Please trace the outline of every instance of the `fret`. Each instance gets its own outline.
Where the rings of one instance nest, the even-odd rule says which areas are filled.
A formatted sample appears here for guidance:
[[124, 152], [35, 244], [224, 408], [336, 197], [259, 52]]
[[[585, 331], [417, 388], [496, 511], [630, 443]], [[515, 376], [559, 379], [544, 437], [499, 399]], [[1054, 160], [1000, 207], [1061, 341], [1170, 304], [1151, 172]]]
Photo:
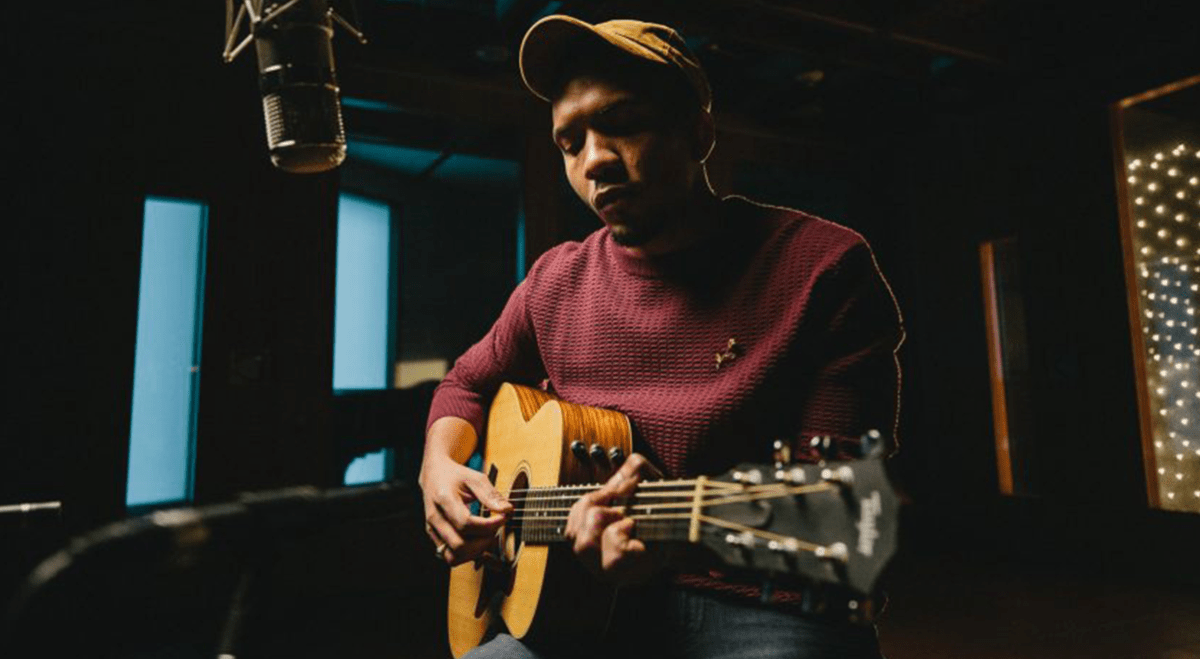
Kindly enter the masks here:
[[[548, 544], [566, 541], [565, 532], [566, 520], [570, 508], [583, 494], [593, 490], [595, 486], [577, 487], [551, 487], [531, 488], [526, 491], [518, 523], [523, 541], [532, 544]], [[636, 519], [636, 537], [645, 541], [688, 541], [689, 521], [686, 508], [680, 508], [684, 503], [689, 506], [694, 497], [694, 488], [689, 487], [676, 493], [655, 491], [642, 496], [636, 495], [625, 503], [627, 514]], [[671, 481], [660, 481], [655, 484], [672, 485]]]

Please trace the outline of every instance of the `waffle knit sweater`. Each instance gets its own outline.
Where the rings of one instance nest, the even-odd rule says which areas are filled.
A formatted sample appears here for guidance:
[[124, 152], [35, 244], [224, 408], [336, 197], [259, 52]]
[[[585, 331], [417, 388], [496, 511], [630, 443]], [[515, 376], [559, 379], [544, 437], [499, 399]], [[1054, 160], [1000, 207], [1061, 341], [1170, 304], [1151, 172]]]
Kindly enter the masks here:
[[[763, 206], [733, 196], [722, 201], [721, 226], [711, 240], [661, 257], [636, 256], [615, 244], [605, 228], [580, 241], [561, 244], [543, 255], [516, 289], [492, 329], [460, 357], [436, 391], [428, 422], [451, 415], [467, 420], [483, 438], [487, 406], [501, 383], [548, 384], [556, 395], [570, 402], [620, 411], [632, 419], [635, 447], [673, 479], [718, 474], [743, 461], [770, 462], [774, 438], [831, 435], [849, 444], [870, 428], [893, 435], [897, 410], [899, 374], [895, 353], [903, 339], [898, 308], [865, 240], [852, 230], [798, 211]], [[720, 581], [697, 577], [690, 584], [728, 590]], [[718, 368], [717, 354], [727, 354]]]

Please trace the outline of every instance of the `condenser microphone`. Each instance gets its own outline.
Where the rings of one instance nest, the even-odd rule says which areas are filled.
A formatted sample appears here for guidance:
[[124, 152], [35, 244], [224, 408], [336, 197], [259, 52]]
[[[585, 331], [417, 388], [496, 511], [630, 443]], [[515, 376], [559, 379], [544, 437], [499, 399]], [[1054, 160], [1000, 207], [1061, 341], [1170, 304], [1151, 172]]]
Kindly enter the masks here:
[[[292, 0], [264, 5], [264, 0], [243, 0], [234, 19], [233, 0], [227, 0], [226, 40], [225, 61], [232, 61], [252, 40], [256, 50], [268, 149], [273, 165], [290, 173], [317, 173], [336, 168], [345, 158], [346, 146], [332, 46], [334, 20], [365, 43], [363, 35], [332, 9], [328, 0]], [[235, 47], [232, 40], [248, 16], [249, 34]]]

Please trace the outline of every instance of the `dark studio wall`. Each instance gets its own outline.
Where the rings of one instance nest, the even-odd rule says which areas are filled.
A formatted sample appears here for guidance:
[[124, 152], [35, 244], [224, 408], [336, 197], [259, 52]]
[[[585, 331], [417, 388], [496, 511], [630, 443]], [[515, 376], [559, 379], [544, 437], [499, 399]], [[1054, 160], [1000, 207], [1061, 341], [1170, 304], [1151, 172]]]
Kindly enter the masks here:
[[[436, 174], [416, 183], [398, 174], [355, 162], [351, 144], [351, 154], [342, 172], [342, 189], [387, 201], [399, 218], [398, 277], [399, 294], [397, 360], [452, 359], [481, 338], [479, 334], [495, 320], [515, 282], [516, 224], [519, 191], [516, 179], [504, 189], [481, 188], [462, 181], [440, 179]], [[456, 321], [437, 323], [438, 316], [453, 312]], [[478, 271], [510, 275], [479, 279]], [[443, 247], [448, 245], [456, 246], [450, 254]]]
[[[206, 438], [198, 453], [197, 501], [213, 501], [246, 490], [300, 483], [332, 484], [337, 475], [322, 466], [329, 399], [336, 176], [291, 177], [272, 170], [264, 155], [261, 112], [249, 59], [225, 67], [220, 60], [222, 13], [217, 3], [193, 13], [139, 2], [122, 9], [134, 18], [116, 28], [107, 9], [56, 11], [27, 7], [16, 23], [54, 28], [16, 33], [18, 92], [4, 101], [16, 115], [16, 153], [26, 154], [7, 184], [11, 223], [6, 299], [14, 337], [6, 344], [15, 384], [9, 394], [0, 497], [7, 502], [62, 499], [64, 506], [59, 534], [72, 534], [122, 516], [131, 400], [143, 201], [146, 195], [181, 196], [209, 203], [209, 228], [199, 433]], [[245, 362], [265, 358], [260, 377], [243, 378]]]
[[[143, 198], [149, 193], [204, 199], [210, 204], [196, 495], [199, 504], [226, 500], [240, 491], [339, 483], [332, 372], [336, 208], [341, 172], [301, 177], [276, 172], [267, 161], [252, 53], [229, 66], [220, 63], [222, 12], [218, 2], [184, 8], [139, 1], [122, 5], [132, 21], [114, 21], [112, 9], [55, 9], [23, 3], [4, 38], [17, 77], [3, 103], [15, 118], [6, 185], [6, 362], [10, 370], [0, 464], [0, 503], [62, 499], [62, 523], [50, 521], [0, 539], [0, 599], [33, 562], [69, 536], [122, 517], [133, 371]], [[747, 128], [745, 116], [724, 116], [713, 174], [720, 192], [734, 192], [757, 162], [807, 178], [801, 189], [837, 188], [824, 207], [869, 238], [905, 315], [903, 412], [895, 471], [910, 500], [912, 546], [945, 550], [984, 545], [1030, 563], [1075, 558], [1115, 527], [1161, 544], [1184, 565], [1194, 518], [1146, 510], [1108, 114], [1115, 100], [1186, 75], [1195, 44], [1170, 31], [1157, 49], [1140, 41], [1135, 54], [1078, 61], [1031, 53], [1046, 65], [1036, 75], [994, 74], [927, 87], [884, 103], [844, 110], [842, 131], [816, 139], [799, 123]], [[1031, 370], [1028, 395], [1040, 498], [1009, 499], [998, 496], [978, 248], [981, 241], [1011, 236], [1018, 240]], [[282, 580], [312, 577], [326, 595], [345, 583], [368, 594], [377, 617], [442, 596], [417, 518], [352, 534], [353, 547], [326, 536], [307, 555], [289, 560]], [[555, 158], [542, 134], [546, 119], [508, 120], [540, 105], [482, 86], [464, 99], [495, 99], [464, 110], [462, 99], [439, 106], [468, 120], [508, 122], [522, 155], [530, 258], [579, 227], [552, 219], [576, 211], [561, 194]], [[390, 75], [370, 69], [352, 49], [341, 79], [349, 94], [392, 101], [439, 95], [436, 79], [416, 90], [402, 85], [420, 74]], [[462, 257], [512, 273], [504, 232], [492, 227], [465, 240]], [[437, 252], [405, 266], [439, 268], [407, 279], [462, 288], [461, 275]], [[486, 198], [477, 216], [401, 233], [411, 238], [469, 231], [473, 222], [489, 222]], [[450, 313], [461, 300], [422, 288], [410, 303], [425, 314]], [[1121, 565], [1137, 548], [1129, 545], [1090, 553], [1089, 570]], [[1122, 565], [1159, 578], [1163, 562]], [[471, 312], [484, 325], [497, 309], [492, 301]], [[487, 282], [487, 300], [503, 295], [500, 280]], [[322, 610], [335, 613], [343, 600], [325, 598]], [[458, 329], [447, 341], [469, 342]], [[1068, 33], [1067, 44], [1092, 43]]]

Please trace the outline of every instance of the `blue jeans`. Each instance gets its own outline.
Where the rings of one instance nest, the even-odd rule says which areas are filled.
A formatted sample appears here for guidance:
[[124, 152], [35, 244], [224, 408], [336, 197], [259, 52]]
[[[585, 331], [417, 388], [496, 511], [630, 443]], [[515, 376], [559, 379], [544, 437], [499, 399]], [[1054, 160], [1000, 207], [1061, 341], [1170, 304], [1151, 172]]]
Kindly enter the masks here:
[[601, 639], [576, 639], [551, 646], [533, 648], [503, 632], [466, 655], [463, 659], [571, 659], [582, 657], [669, 659], [882, 659], [874, 627], [832, 622], [811, 618], [755, 603], [723, 598], [698, 591], [669, 587], [662, 591], [639, 593], [640, 597], [629, 597], [634, 593], [624, 592], [618, 596], [617, 611], [608, 633]]

